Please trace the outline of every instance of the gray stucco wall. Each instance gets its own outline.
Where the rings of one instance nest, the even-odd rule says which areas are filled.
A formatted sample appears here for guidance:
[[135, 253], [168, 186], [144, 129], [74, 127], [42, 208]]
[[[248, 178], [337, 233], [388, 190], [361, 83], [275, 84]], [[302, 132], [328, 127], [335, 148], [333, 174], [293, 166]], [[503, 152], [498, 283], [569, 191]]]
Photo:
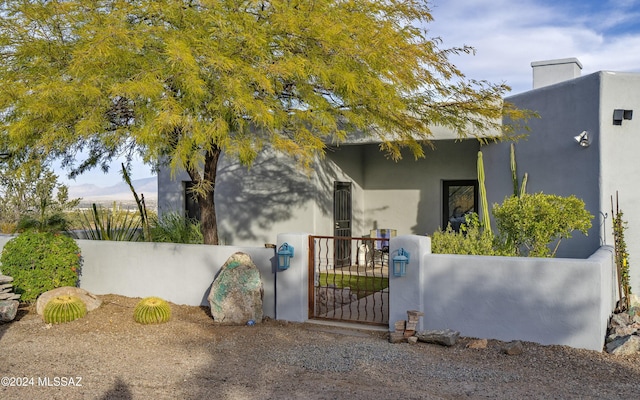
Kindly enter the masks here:
[[[640, 176], [640, 161], [637, 154], [640, 149], [640, 74], [611, 72], [603, 72], [599, 73], [601, 81], [600, 114], [600, 144], [602, 179], [602, 188], [601, 192], [602, 212], [608, 215], [602, 231], [608, 244], [613, 244], [612, 229], [612, 223], [613, 217], [611, 203], [612, 195], [615, 212], [616, 192], [618, 193], [619, 206], [623, 213], [623, 219], [628, 222], [625, 238], [629, 251], [631, 271], [630, 277], [631, 285], [635, 292], [640, 292], [640, 186], [637, 181]], [[635, 114], [631, 120], [623, 120], [621, 125], [613, 125], [613, 113], [615, 109], [633, 110]]]
[[399, 235], [410, 234], [424, 235], [434, 233], [442, 224], [442, 180], [477, 179], [476, 165], [477, 153], [480, 147], [478, 140], [471, 139], [462, 141], [446, 140], [434, 142], [435, 149], [425, 148], [425, 158], [417, 159], [407, 153], [400, 162], [387, 159], [377, 146], [367, 146], [364, 163], [365, 221], [370, 229], [381, 228], [397, 229]]
[[[515, 144], [519, 178], [526, 171], [529, 175], [527, 189], [528, 193], [543, 192], [566, 196], [573, 194], [585, 201], [586, 207], [594, 216], [593, 225], [586, 237], [578, 232], [573, 238], [562, 243], [558, 252], [559, 257], [586, 257], [602, 244], [613, 245], [612, 222], [612, 201], [619, 192], [619, 204], [627, 224], [625, 237], [629, 252], [631, 286], [637, 291], [640, 286], [640, 206], [640, 188], [635, 181], [640, 174], [640, 165], [637, 154], [640, 144], [640, 73], [599, 72], [582, 77], [526, 92], [506, 99], [521, 108], [536, 111], [541, 117], [529, 121], [530, 133], [527, 138]], [[501, 203], [504, 197], [513, 193], [509, 165], [509, 143], [500, 143], [483, 147], [489, 203]], [[615, 109], [634, 110], [636, 115], [630, 120], [624, 120], [621, 125], [613, 125], [613, 113]], [[586, 148], [580, 147], [573, 138], [583, 131], [587, 131], [591, 139], [591, 145]]]
[[556, 344], [598, 351], [602, 351], [609, 317], [615, 305], [615, 272], [612, 247], [602, 247], [587, 259], [560, 259], [470, 256], [430, 254], [428, 238], [413, 236], [402, 236], [391, 240], [390, 255], [402, 247], [410, 252], [411, 258], [405, 277], [389, 277], [390, 307], [389, 322], [391, 330], [395, 321], [406, 319], [406, 311], [416, 309], [425, 312], [418, 329], [436, 330], [453, 329], [468, 337], [489, 338], [507, 341], [524, 340], [548, 345]]
[[[442, 180], [476, 179], [476, 157], [480, 142], [473, 140], [459, 141], [444, 140], [435, 142], [435, 149], [426, 149], [426, 158], [417, 160], [409, 153], [400, 161], [396, 162], [385, 157], [376, 144], [346, 145], [330, 149], [323, 160], [318, 160], [309, 171], [302, 171], [292, 159], [267, 150], [261, 153], [249, 169], [223, 157], [219, 170], [215, 196], [221, 243], [226, 244], [251, 246], [274, 242], [278, 232], [312, 232], [319, 235], [333, 235], [333, 185], [335, 181], [352, 181], [352, 236], [368, 235], [371, 229], [396, 229], [399, 234], [431, 234], [441, 226], [442, 200]], [[173, 180], [166, 168], [158, 174], [159, 213], [184, 209], [183, 181], [190, 179], [185, 173], [179, 174]]]
[[[236, 252], [243, 252], [250, 255], [260, 272], [264, 290], [263, 309], [266, 316], [275, 318], [275, 276], [276, 266], [275, 251], [270, 248], [196, 245], [159, 243], [81, 240], [75, 240], [81, 250], [83, 260], [80, 281], [80, 287], [96, 295], [115, 294], [131, 297], [157, 296], [174, 303], [196, 306], [209, 306], [207, 298], [213, 280], [229, 257]], [[11, 237], [0, 236], [0, 251]]]
[[[600, 184], [602, 177], [599, 148], [600, 136], [599, 105], [597, 100], [600, 94], [600, 80], [597, 73], [566, 82], [533, 90], [505, 99], [520, 108], [537, 112], [540, 117], [529, 121], [530, 132], [527, 138], [516, 143], [516, 158], [519, 180], [527, 172], [528, 178], [526, 192], [531, 193], [541, 192], [565, 196], [574, 195], [583, 200], [588, 211], [594, 215], [593, 224], [587, 236], [576, 232], [571, 239], [563, 241], [557, 253], [558, 257], [586, 258], [601, 245], [600, 211], [601, 207]], [[510, 166], [510, 143], [505, 142], [483, 146], [488, 201], [490, 205], [502, 203], [505, 197], [514, 194]], [[592, 142], [591, 147], [583, 148], [573, 138], [585, 130], [589, 132]]]
[[[419, 329], [455, 329], [464, 336], [508, 340], [526, 340], [546, 344], [556, 344], [601, 351], [606, 333], [607, 322], [615, 303], [615, 271], [611, 247], [603, 247], [586, 259], [514, 258], [431, 254], [430, 239], [424, 236], [406, 235], [390, 239], [390, 259], [401, 246], [411, 254], [406, 277], [389, 276], [389, 321], [391, 330], [395, 321], [406, 319], [406, 310], [421, 310], [426, 314], [420, 321]], [[277, 270], [274, 250], [264, 248], [96, 241], [78, 240], [84, 260], [80, 286], [95, 294], [118, 294], [131, 297], [159, 296], [177, 304], [207, 305], [208, 290], [221, 266], [236, 250], [248, 253], [260, 271], [264, 289], [263, 309], [266, 316], [283, 320], [302, 322], [308, 320], [308, 291], [309, 275], [308, 234], [290, 233], [277, 235], [277, 246], [286, 242], [296, 249], [290, 268], [284, 271]], [[4, 247], [10, 237], [0, 237], [0, 247]]]
[[[278, 232], [316, 232], [320, 234], [333, 234], [333, 181], [352, 181], [331, 159], [319, 160], [308, 171], [304, 170], [291, 158], [266, 150], [261, 152], [250, 168], [241, 165], [234, 160], [223, 156], [218, 171], [215, 196], [220, 242], [229, 245], [250, 246], [261, 245], [265, 243], [275, 243]], [[189, 181], [188, 175], [182, 171], [172, 178], [169, 169], [160, 169], [158, 176], [158, 201], [159, 213], [183, 210], [185, 202], [183, 181]], [[353, 226], [355, 231], [361, 231], [364, 201], [361, 187], [355, 180], [352, 189], [354, 216]], [[348, 159], [348, 166], [352, 164], [359, 166], [357, 159]]]

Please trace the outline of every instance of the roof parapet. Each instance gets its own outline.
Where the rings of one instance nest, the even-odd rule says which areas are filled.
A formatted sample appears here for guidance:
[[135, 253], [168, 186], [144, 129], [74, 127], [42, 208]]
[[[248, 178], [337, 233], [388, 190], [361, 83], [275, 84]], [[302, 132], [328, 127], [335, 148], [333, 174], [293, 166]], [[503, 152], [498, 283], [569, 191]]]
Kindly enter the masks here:
[[581, 76], [582, 65], [577, 58], [566, 58], [564, 59], [560, 59], [532, 62], [531, 66], [533, 70], [533, 89], [539, 88], [579, 77]]

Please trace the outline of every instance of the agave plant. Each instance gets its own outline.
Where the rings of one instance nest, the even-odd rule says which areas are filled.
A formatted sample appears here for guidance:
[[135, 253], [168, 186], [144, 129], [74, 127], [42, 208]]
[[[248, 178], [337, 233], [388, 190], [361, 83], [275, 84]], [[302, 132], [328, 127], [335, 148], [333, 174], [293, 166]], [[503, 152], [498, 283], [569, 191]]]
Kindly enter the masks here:
[[100, 209], [94, 203], [90, 212], [83, 212], [81, 222], [82, 228], [89, 240], [138, 241], [141, 224], [139, 219], [135, 214], [116, 206], [115, 201], [113, 206], [110, 210]]

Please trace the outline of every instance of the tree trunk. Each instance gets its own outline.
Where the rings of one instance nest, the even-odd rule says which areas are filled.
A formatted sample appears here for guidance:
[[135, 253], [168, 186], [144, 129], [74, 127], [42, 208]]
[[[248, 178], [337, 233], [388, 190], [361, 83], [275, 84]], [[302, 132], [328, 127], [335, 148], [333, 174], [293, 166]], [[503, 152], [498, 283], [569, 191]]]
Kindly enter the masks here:
[[188, 172], [192, 181], [196, 183], [202, 180], [209, 183], [212, 188], [205, 193], [197, 193], [196, 198], [200, 210], [201, 222], [201, 231], [203, 235], [204, 244], [219, 245], [216, 213], [214, 196], [218, 162], [221, 153], [221, 149], [215, 146], [205, 155], [204, 170], [202, 177], [197, 171], [190, 169], [186, 172]]

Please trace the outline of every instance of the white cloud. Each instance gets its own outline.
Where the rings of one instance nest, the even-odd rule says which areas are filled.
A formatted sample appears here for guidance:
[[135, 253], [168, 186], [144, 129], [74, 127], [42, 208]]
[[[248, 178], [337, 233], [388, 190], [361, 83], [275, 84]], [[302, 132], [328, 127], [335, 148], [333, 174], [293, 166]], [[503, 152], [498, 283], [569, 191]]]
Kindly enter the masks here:
[[492, 82], [505, 82], [513, 87], [513, 94], [531, 89], [531, 62], [551, 59], [577, 57], [584, 66], [583, 74], [604, 70], [627, 71], [640, 71], [640, 27], [636, 22], [640, 16], [640, 0], [629, 0], [604, 2], [592, 1], [573, 2], [486, 0], [440, 0], [432, 4], [434, 22], [428, 26], [429, 35], [442, 37], [444, 47], [472, 45], [477, 51], [475, 56], [465, 55], [450, 58], [469, 78], [488, 80]]

